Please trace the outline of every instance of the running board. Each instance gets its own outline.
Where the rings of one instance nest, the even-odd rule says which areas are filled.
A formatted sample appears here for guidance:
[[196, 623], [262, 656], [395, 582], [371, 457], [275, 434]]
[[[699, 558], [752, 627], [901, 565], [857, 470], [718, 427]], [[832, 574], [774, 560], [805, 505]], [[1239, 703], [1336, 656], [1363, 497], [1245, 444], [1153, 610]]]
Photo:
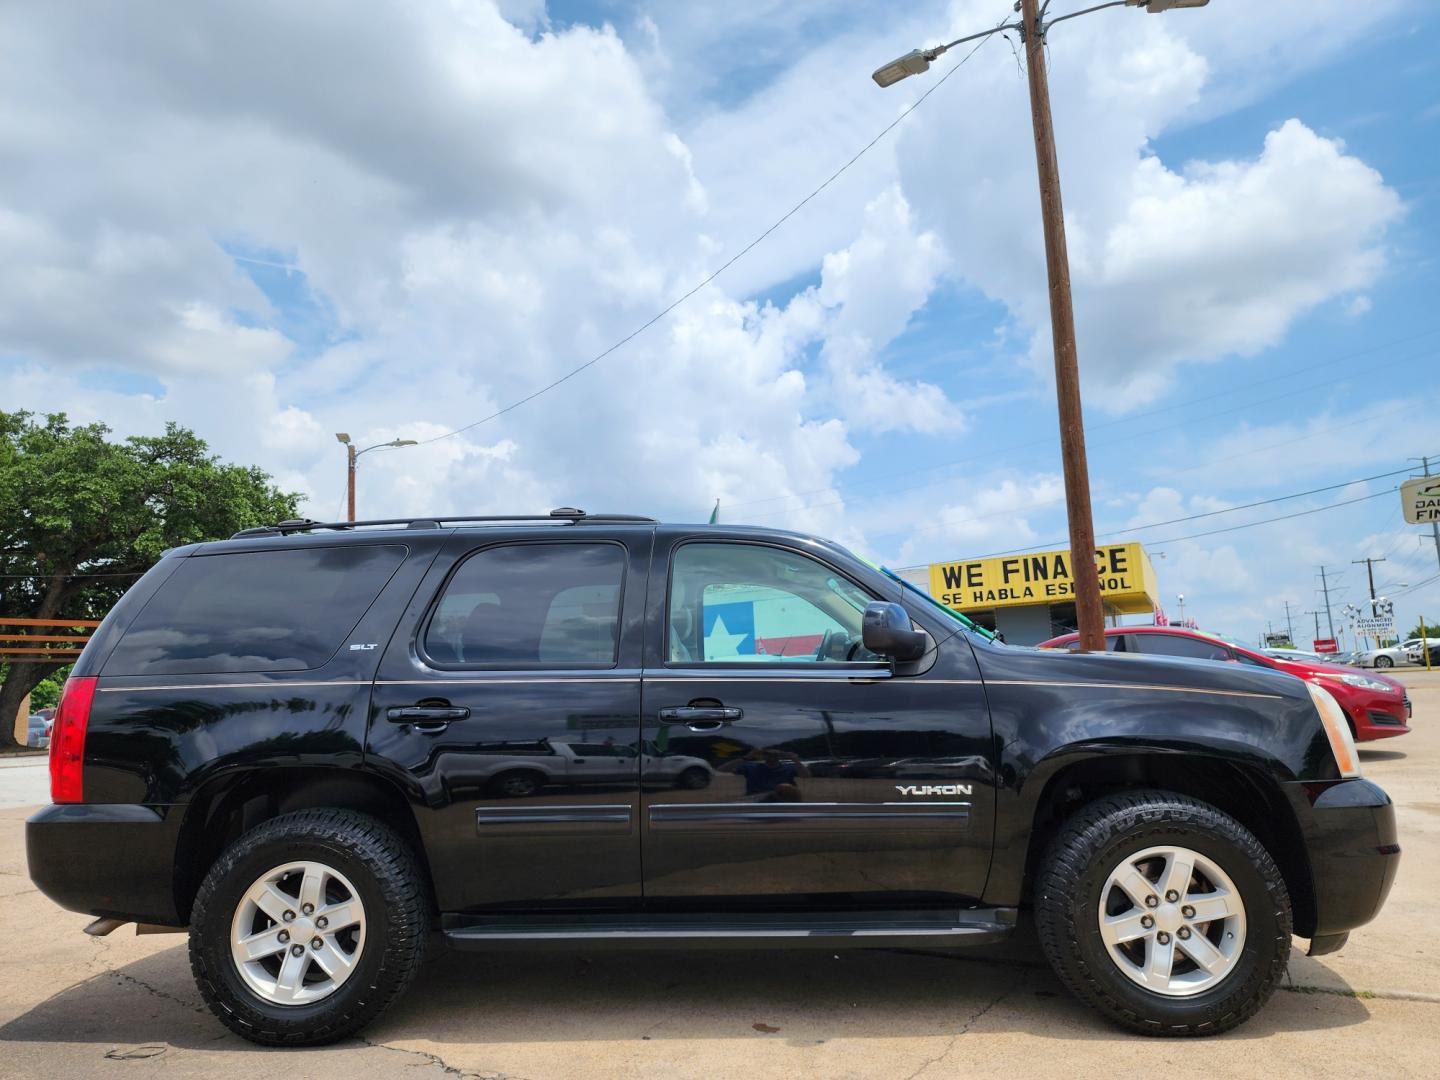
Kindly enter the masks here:
[[675, 948], [698, 949], [805, 948], [951, 948], [990, 944], [1006, 940], [1013, 931], [1016, 913], [1012, 907], [967, 910], [876, 912], [816, 915], [769, 914], [755, 915], [612, 915], [553, 917], [520, 916], [483, 918], [444, 916], [442, 930], [448, 945], [458, 950], [539, 949]]

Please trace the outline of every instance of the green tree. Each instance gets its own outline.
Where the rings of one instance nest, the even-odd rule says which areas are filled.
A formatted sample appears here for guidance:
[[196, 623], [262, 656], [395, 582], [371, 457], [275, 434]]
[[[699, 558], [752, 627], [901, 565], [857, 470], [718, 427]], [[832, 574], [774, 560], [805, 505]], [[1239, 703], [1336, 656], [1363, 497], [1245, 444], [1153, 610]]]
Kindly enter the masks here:
[[73, 666], [68, 664], [50, 668], [49, 673], [30, 691], [30, 708], [32, 712], [42, 709], [55, 707], [59, 700], [64, 681]]
[[[64, 414], [49, 415], [40, 423], [30, 412], [0, 412], [0, 619], [100, 619], [167, 548], [228, 536], [240, 529], [296, 516], [297, 496], [278, 490], [262, 469], [222, 463], [192, 431], [169, 423], [163, 434], [111, 441], [105, 424], [71, 426]], [[0, 749], [14, 744], [11, 722], [26, 694], [54, 671], [54, 666], [15, 660], [5, 666], [0, 687]]]
[[1414, 628], [1406, 634], [1402, 640], [1421, 637], [1440, 638], [1440, 627], [1437, 627], [1436, 622], [1426, 618], [1424, 622], [1424, 634], [1422, 630], [1421, 624], [1418, 620]]

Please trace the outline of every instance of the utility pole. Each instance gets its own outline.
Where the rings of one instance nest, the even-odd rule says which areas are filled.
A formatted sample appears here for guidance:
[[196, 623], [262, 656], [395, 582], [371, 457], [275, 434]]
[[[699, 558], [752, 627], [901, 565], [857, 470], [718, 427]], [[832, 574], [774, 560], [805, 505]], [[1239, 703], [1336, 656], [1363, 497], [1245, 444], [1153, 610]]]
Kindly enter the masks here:
[[[1433, 521], [1431, 522], [1432, 531], [1432, 536], [1436, 549], [1437, 563], [1440, 563], [1440, 525]], [[1427, 457], [1418, 458], [1422, 463], [1423, 472], [1426, 477], [1431, 476]]]
[[1314, 616], [1314, 640], [1320, 639], [1320, 630], [1319, 617], [1321, 613], [1318, 609], [1313, 611], [1306, 611], [1302, 614], [1309, 614]]
[[1322, 579], [1322, 591], [1324, 595], [1324, 604], [1327, 621], [1327, 626], [1330, 638], [1335, 639], [1335, 633], [1333, 623], [1333, 618], [1331, 612], [1330, 593], [1326, 576], [1326, 567], [1320, 566], [1320, 575]]
[[[1352, 564], [1358, 565], [1363, 564], [1367, 566], [1371, 616], [1372, 620], [1376, 614], [1376, 593], [1374, 581], [1373, 566], [1376, 562], [1385, 562], [1386, 558], [1377, 559], [1368, 557], [1361, 560], [1352, 560]], [[1376, 636], [1375, 641], [1378, 647], [1380, 638]], [[1368, 638], [1372, 635], [1364, 635]]]
[[357, 447], [351, 442], [347, 447], [347, 521], [355, 522], [356, 471]]
[[1285, 599], [1284, 603], [1286, 612], [1287, 632], [1291, 645], [1294, 645], [1293, 621], [1289, 601]]
[[1020, 0], [1045, 243], [1063, 473], [1065, 485], [1072, 570], [1080, 651], [1104, 652], [1104, 619], [1098, 571], [1094, 560], [1095, 544], [1066, 235], [1045, 57], [1045, 28], [1041, 26], [1038, 0]]
[[1375, 614], [1375, 602], [1377, 598], [1374, 581], [1373, 567], [1374, 563], [1387, 561], [1386, 558], [1367, 558], [1360, 560], [1352, 560], [1353, 564], [1358, 565], [1363, 564], [1367, 566], [1371, 612], [1372, 618]]
[[1063, 469], [1069, 530], [1072, 578], [1081, 651], [1104, 651], [1104, 616], [1095, 557], [1094, 531], [1084, 432], [1068, 258], [1058, 166], [1048, 84], [1045, 49], [1049, 30], [1059, 23], [1111, 8], [1141, 8], [1152, 14], [1206, 6], [1210, 0], [1114, 0], [1046, 20], [1050, 0], [1017, 0], [1013, 9], [1021, 14], [1021, 23], [1006, 22], [931, 48], [914, 50], [876, 69], [871, 76], [880, 88], [892, 86], [906, 78], [928, 71], [932, 62], [955, 46], [1017, 29], [1025, 45], [1047, 267]]

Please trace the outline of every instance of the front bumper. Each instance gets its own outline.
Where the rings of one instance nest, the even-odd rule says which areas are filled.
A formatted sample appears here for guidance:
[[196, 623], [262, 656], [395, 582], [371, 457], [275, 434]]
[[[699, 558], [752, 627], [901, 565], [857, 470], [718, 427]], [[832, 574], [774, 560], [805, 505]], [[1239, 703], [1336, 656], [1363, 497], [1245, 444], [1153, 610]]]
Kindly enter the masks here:
[[1372, 920], [1384, 904], [1394, 880], [1400, 857], [1393, 804], [1386, 793], [1370, 781], [1358, 778], [1323, 784], [1303, 783], [1290, 784], [1311, 865], [1315, 922], [1308, 935], [1313, 938], [1342, 934]]
[[174, 885], [177, 815], [172, 808], [125, 804], [66, 804], [47, 806], [26, 820], [26, 840], [29, 875], [39, 890], [62, 907], [73, 911], [146, 923], [178, 925]]
[[1409, 723], [1412, 707], [1407, 694], [1400, 695], [1347, 687], [1345, 693], [1337, 693], [1328, 682], [1325, 687], [1331, 690], [1347, 715], [1352, 719], [1357, 742], [1371, 741], [1410, 733]]

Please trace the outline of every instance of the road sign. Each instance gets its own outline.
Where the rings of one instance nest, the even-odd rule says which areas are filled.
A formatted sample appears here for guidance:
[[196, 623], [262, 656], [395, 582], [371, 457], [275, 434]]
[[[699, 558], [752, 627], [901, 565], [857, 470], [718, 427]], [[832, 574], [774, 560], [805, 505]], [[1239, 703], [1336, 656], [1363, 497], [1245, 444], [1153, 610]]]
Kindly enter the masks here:
[[1403, 510], [1406, 523], [1413, 524], [1440, 523], [1440, 476], [1422, 476], [1406, 481], [1401, 488]]
[[1313, 642], [1313, 651], [1320, 654], [1332, 654], [1338, 652], [1338, 643], [1336, 639], [1315, 639]]
[[1374, 637], [1386, 638], [1395, 636], [1395, 625], [1393, 617], [1357, 618], [1353, 624], [1353, 629], [1357, 634]]

